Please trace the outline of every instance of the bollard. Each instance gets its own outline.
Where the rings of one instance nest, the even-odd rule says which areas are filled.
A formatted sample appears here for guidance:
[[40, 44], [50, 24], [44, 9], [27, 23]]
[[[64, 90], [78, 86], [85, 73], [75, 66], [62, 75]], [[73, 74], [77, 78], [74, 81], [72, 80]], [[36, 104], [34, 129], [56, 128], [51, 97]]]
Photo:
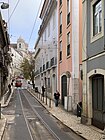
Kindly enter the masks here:
[[42, 93], [41, 95], [41, 102], [42, 100]]
[[51, 98], [49, 98], [49, 106], [51, 109]]
[[46, 106], [47, 104], [47, 94], [46, 96]]

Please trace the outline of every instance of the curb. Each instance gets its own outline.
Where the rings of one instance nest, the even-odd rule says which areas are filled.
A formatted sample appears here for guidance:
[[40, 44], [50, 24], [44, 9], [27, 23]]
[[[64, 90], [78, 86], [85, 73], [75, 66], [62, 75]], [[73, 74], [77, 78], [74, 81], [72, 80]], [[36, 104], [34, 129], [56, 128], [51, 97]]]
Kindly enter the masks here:
[[51, 111], [47, 109], [46, 105], [43, 104], [32, 92], [28, 89], [27, 89], [36, 100], [40, 103], [41, 103], [41, 104], [50, 114], [64, 125], [67, 127], [73, 132], [82, 138], [82, 139], [87, 140], [86, 138], [82, 136], [78, 133], [68, 126], [66, 126], [68, 125], [63, 122], [53, 114], [52, 113]]
[[2, 113], [2, 117], [0, 121], [2, 121], [2, 125], [3, 124], [1, 129], [0, 130], [0, 140], [2, 140], [5, 129], [7, 122], [7, 120], [3, 114]]
[[7, 107], [13, 94], [14, 89], [12, 87], [12, 91], [10, 95], [5, 104], [1, 104], [1, 108]]

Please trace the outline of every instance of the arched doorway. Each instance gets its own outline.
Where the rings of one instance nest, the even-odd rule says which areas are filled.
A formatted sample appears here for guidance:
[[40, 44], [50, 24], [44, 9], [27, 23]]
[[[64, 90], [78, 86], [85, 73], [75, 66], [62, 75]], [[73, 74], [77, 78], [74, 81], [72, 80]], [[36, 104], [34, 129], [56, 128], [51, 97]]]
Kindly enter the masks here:
[[104, 125], [103, 120], [104, 122], [103, 118], [104, 120], [103, 116], [104, 104], [104, 76], [100, 74], [98, 74], [92, 77], [92, 105], [93, 113], [92, 124], [97, 127], [103, 130], [104, 129]]
[[61, 92], [62, 97], [61, 98], [63, 106], [64, 104], [64, 96], [67, 96], [67, 76], [65, 75], [63, 75], [61, 79], [61, 90], [62, 94]]

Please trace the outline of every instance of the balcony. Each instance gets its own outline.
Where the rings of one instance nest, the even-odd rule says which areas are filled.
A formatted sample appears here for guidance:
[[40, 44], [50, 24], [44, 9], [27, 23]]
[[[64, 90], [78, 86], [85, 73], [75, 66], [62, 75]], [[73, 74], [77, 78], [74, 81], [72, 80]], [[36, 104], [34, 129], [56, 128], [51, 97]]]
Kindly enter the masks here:
[[48, 62], [50, 61], [46, 62], [46, 69], [50, 68], [50, 63]]
[[57, 64], [57, 58], [55, 57], [53, 57], [50, 62], [51, 66], [51, 67], [55, 67]]
[[35, 77], [36, 76], [39, 74], [39, 70], [38, 69], [35, 73]]
[[43, 66], [43, 71], [45, 71], [45, 63]]
[[40, 67], [40, 74], [42, 71], [42, 67]]

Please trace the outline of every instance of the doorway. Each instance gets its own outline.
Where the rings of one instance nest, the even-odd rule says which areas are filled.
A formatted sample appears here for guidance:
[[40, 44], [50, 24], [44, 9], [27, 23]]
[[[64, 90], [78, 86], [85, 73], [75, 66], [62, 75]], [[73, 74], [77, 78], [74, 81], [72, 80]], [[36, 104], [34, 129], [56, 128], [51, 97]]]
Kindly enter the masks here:
[[61, 99], [62, 101], [62, 105], [64, 105], [64, 97], [67, 96], [67, 76], [65, 75], [63, 75], [61, 79], [61, 93], [62, 91], [61, 95], [62, 95]]
[[93, 113], [92, 124], [100, 129], [104, 130], [102, 129], [104, 129], [103, 116], [103, 110], [104, 96], [104, 76], [99, 74], [92, 77], [92, 105]]

